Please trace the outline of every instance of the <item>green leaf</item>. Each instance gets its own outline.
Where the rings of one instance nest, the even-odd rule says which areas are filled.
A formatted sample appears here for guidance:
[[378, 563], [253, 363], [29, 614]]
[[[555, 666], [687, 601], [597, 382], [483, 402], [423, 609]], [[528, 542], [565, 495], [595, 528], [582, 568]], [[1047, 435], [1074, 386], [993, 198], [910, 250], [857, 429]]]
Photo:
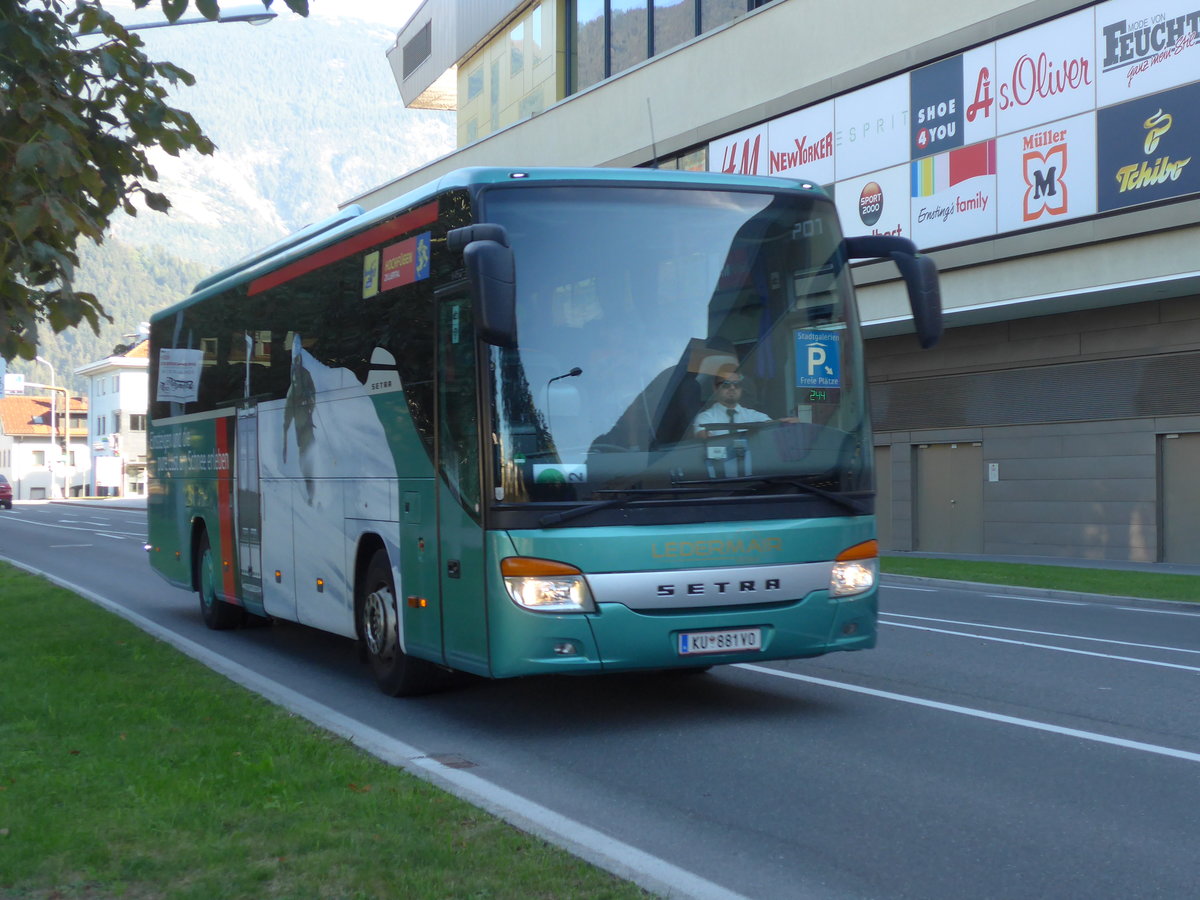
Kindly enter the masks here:
[[206, 18], [211, 19], [217, 19], [220, 11], [217, 0], [196, 0], [197, 11]]
[[171, 205], [169, 199], [164, 195], [160, 193], [144, 190], [143, 195], [146, 203], [149, 208], [160, 212], [167, 212]]
[[165, 15], [170, 22], [175, 22], [182, 14], [186, 9], [188, 5], [188, 0], [161, 0], [161, 5]]
[[40, 225], [44, 215], [44, 211], [40, 205], [26, 204], [16, 208], [13, 212], [11, 224], [14, 233], [19, 241], [26, 241]]

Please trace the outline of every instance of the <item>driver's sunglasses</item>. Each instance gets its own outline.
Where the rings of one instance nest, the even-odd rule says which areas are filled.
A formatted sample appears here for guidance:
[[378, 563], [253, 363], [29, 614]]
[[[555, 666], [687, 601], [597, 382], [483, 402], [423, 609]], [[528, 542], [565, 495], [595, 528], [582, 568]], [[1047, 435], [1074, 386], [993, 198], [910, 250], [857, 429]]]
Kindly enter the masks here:
[[730, 381], [726, 380], [718, 383], [718, 388], [731, 387], [741, 388], [743, 384], [739, 381]]

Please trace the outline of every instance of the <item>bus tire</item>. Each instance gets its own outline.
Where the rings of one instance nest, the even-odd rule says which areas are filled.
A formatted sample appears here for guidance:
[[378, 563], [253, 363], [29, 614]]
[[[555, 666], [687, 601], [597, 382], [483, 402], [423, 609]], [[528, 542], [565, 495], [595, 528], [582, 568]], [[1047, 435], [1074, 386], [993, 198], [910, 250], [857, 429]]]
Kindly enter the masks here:
[[429, 692], [437, 686], [440, 672], [434, 665], [424, 660], [416, 659], [404, 653], [399, 644], [399, 609], [391, 566], [385, 549], [377, 549], [373, 554], [362, 578], [356, 588], [356, 608], [357, 629], [363, 650], [381, 691], [390, 696], [411, 696]]
[[219, 598], [217, 594], [218, 577], [216, 561], [206, 532], [202, 532], [197, 547], [198, 568], [196, 580], [201, 613], [206, 626], [213, 630], [226, 630], [238, 627], [243, 621], [244, 611], [241, 607], [227, 602]]

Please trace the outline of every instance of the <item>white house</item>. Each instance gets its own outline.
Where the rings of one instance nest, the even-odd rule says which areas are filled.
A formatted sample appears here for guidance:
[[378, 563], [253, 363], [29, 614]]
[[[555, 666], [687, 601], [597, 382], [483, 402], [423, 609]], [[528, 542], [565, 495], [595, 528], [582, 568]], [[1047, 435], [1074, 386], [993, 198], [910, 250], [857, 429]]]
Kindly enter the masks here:
[[14, 500], [34, 500], [79, 495], [85, 492], [90, 479], [90, 463], [86, 439], [87, 404], [82, 398], [72, 397], [70, 401], [70, 433], [67, 456], [63, 455], [63, 438], [68, 418], [61, 397], [12, 395], [0, 397], [0, 471], [13, 485]]
[[149, 351], [147, 342], [143, 340], [130, 349], [76, 369], [74, 374], [86, 377], [88, 382], [88, 441], [93, 494], [103, 496], [143, 495], [146, 491], [146, 441]]

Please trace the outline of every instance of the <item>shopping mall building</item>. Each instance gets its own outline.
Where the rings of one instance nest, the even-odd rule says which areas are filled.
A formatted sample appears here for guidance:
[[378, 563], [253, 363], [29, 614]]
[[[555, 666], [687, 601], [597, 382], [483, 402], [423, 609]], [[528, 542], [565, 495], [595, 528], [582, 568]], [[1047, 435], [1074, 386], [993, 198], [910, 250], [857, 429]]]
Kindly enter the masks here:
[[911, 332], [905, 294], [890, 263], [856, 269], [872, 386], [881, 538], [886, 549], [1200, 564], [1200, 0], [1033, 0], [927, 0], [917, 3], [720, 0], [425, 0], [387, 54], [406, 106], [457, 110], [459, 150], [356, 199], [366, 207], [378, 204], [454, 168], [472, 165], [654, 166], [794, 175], [827, 185], [848, 232], [907, 235], [935, 258], [941, 272], [946, 331], [937, 348], [922, 352]]

